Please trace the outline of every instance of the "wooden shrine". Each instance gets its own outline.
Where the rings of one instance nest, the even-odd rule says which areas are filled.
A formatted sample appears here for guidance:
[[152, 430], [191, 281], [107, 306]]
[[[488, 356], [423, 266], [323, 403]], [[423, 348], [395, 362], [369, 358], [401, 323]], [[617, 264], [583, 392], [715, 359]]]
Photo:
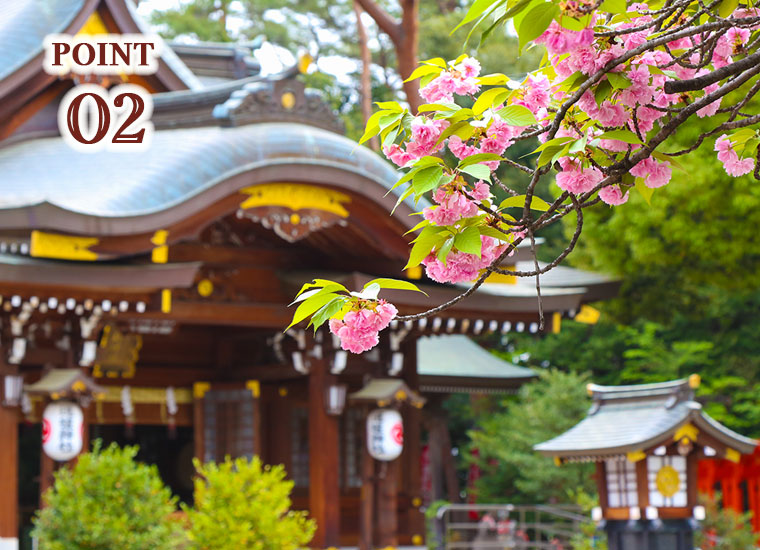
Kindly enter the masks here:
[[[43, 18], [34, 0], [18, 0], [0, 7], [0, 344], [0, 472], [0, 550], [15, 550], [53, 470], [43, 454], [21, 455], [36, 450], [45, 396], [23, 391], [61, 369], [96, 381], [98, 393], [83, 413], [89, 439], [140, 444], [144, 460], [156, 463], [166, 482], [182, 499], [190, 499], [191, 459], [260, 455], [267, 463], [282, 464], [295, 484], [294, 504], [315, 518], [319, 527], [311, 546], [357, 545], [362, 528], [359, 503], [364, 485], [363, 405], [350, 401], [339, 409], [333, 399], [359, 391], [369, 378], [403, 381], [408, 396], [420, 394], [422, 385], [437, 393], [477, 387], [514, 388], [531, 377], [530, 371], [505, 373], [491, 360], [474, 381], [450, 368], [418, 372], [418, 338], [518, 332], [539, 333], [538, 306], [533, 281], [495, 280], [439, 316], [414, 323], [393, 323], [376, 349], [359, 356], [347, 355], [325, 329], [312, 334], [297, 326], [283, 334], [293, 312], [286, 307], [303, 283], [324, 273], [356, 289], [377, 276], [413, 279], [429, 295], [391, 291], [384, 294], [403, 313], [413, 313], [454, 298], [462, 289], [426, 281], [420, 269], [404, 272], [415, 206], [405, 201], [389, 216], [398, 196], [388, 192], [399, 174], [376, 154], [343, 136], [339, 119], [322, 100], [299, 81], [297, 68], [264, 78], [237, 46], [164, 48], [156, 75], [124, 77], [154, 93], [153, 146], [141, 153], [77, 153], [58, 136], [55, 112], [63, 94], [75, 84], [75, 77], [54, 78], [42, 72], [42, 38], [48, 33], [140, 33], [144, 26], [127, 0], [51, 0]], [[420, 409], [406, 404], [403, 452], [390, 465], [376, 500], [384, 513], [373, 518], [374, 545], [423, 544], [424, 518], [421, 511], [420, 450], [424, 436]], [[604, 278], [551, 276], [542, 291], [548, 331], [558, 327], [560, 319], [575, 316], [587, 302], [613, 296], [617, 284]], [[510, 260], [518, 264], [531, 258], [523, 247]]]
[[732, 431], [710, 418], [694, 398], [694, 391], [701, 382], [697, 374], [687, 379], [651, 384], [624, 386], [601, 386], [590, 384], [588, 390], [592, 398], [592, 405], [586, 418], [565, 433], [533, 447], [544, 455], [553, 457], [558, 465], [569, 462], [596, 462], [596, 479], [601, 507], [596, 519], [606, 521], [610, 550], [635, 550], [653, 548], [688, 550], [692, 548], [691, 534], [694, 520], [704, 519], [704, 509], [697, 505], [698, 469], [700, 461], [721, 459], [738, 463], [743, 455], [751, 455], [758, 443]]

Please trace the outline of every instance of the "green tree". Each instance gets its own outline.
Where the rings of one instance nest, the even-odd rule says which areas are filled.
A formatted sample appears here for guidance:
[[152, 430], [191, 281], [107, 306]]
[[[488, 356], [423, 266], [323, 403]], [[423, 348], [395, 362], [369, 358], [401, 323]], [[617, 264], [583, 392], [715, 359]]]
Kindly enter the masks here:
[[590, 404], [585, 389], [588, 379], [584, 376], [552, 369], [541, 371], [537, 380], [522, 387], [516, 399], [504, 401], [502, 410], [480, 419], [479, 428], [470, 432], [472, 447], [479, 450], [479, 458], [472, 457], [482, 468], [483, 474], [476, 487], [478, 500], [521, 503], [569, 502], [580, 489], [591, 493], [596, 490], [592, 478], [593, 466], [586, 464], [569, 464], [557, 467], [552, 460], [533, 451], [533, 445], [554, 437], [570, 428], [584, 417]]
[[194, 482], [194, 508], [185, 508], [189, 524], [189, 533], [192, 548], [199, 550], [292, 550], [306, 546], [313, 536], [316, 528], [315, 522], [307, 518], [305, 512], [291, 511], [290, 493], [294, 482], [285, 480], [284, 466], [265, 466], [258, 457], [231, 459], [227, 457], [224, 462], [200, 464], [196, 459], [195, 464], [198, 475]]
[[48, 550], [144, 550], [150, 548], [169, 550], [181, 547], [185, 541], [180, 525], [171, 516], [176, 510], [176, 500], [162, 482], [156, 467], [134, 462], [138, 447], [119, 448], [115, 443], [103, 450], [97, 440], [91, 453], [81, 454], [74, 469], [62, 468], [56, 472], [54, 485], [42, 496], [46, 506], [35, 514], [33, 536], [39, 539], [41, 548]]

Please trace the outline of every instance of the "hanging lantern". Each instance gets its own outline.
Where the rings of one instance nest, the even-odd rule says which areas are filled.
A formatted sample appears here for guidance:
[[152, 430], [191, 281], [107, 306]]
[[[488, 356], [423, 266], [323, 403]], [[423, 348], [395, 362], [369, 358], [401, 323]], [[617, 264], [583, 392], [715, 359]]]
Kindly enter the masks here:
[[43, 412], [42, 427], [42, 436], [43, 450], [47, 456], [58, 462], [64, 462], [72, 459], [80, 453], [83, 447], [83, 414], [81, 408], [73, 402], [62, 401], [49, 404]]
[[368, 414], [366, 427], [367, 435], [367, 442], [369, 454], [374, 458], [381, 461], [391, 461], [397, 458], [401, 455], [403, 448], [403, 428], [402, 417], [398, 411], [391, 409], [377, 409]]

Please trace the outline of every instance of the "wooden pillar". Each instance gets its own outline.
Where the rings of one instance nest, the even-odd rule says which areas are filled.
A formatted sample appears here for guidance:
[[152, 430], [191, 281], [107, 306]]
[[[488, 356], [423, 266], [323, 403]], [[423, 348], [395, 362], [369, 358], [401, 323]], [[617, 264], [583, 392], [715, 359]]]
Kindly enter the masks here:
[[329, 373], [327, 362], [323, 359], [310, 358], [311, 365], [309, 376], [309, 506], [311, 517], [317, 521], [317, 531], [310, 545], [313, 548], [322, 548], [339, 545], [340, 515], [339, 460], [339, 431], [337, 417], [329, 416], [326, 411], [326, 387], [334, 381], [334, 376]]
[[376, 464], [374, 459], [370, 456], [366, 441], [366, 422], [367, 410], [365, 409], [362, 416], [365, 420], [363, 424], [362, 431], [363, 436], [361, 439], [363, 445], [362, 460], [362, 481], [360, 511], [360, 523], [359, 550], [372, 550], [373, 546], [375, 487], [375, 470]]
[[0, 406], [0, 455], [0, 504], [0, 550], [17, 550], [18, 546], [18, 413], [17, 408], [8, 408]]
[[379, 471], [377, 484], [376, 515], [377, 519], [376, 530], [376, 540], [379, 548], [398, 547], [398, 501], [397, 478], [399, 471], [400, 458], [393, 461], [380, 463], [378, 467]]
[[205, 394], [210, 388], [209, 382], [196, 382], [193, 386], [193, 427], [194, 449], [194, 456], [201, 462], [205, 462], [205, 447], [204, 443], [205, 433], [204, 413], [203, 400]]
[[[420, 510], [422, 503], [421, 456], [421, 421], [422, 411], [414, 406], [406, 406], [404, 413], [404, 452], [402, 456], [404, 473], [404, 491], [409, 503], [406, 520], [407, 534], [411, 535], [415, 545], [422, 544], [425, 531], [425, 516]], [[403, 376], [410, 389], [419, 391], [419, 378], [417, 368], [417, 342], [415, 338], [404, 343], [403, 349], [404, 355], [404, 365]]]

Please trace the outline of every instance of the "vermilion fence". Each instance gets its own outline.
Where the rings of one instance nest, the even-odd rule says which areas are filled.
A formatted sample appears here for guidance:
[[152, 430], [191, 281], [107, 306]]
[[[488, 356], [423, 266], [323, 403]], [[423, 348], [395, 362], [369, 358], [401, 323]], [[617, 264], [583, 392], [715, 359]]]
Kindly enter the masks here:
[[760, 447], [757, 447], [752, 455], [743, 455], [739, 462], [734, 462], [724, 459], [709, 459], [701, 460], [698, 465], [698, 491], [713, 496], [717, 489], [722, 495], [723, 507], [735, 510], [738, 512], [753, 511], [752, 522], [754, 531], [760, 533]]

